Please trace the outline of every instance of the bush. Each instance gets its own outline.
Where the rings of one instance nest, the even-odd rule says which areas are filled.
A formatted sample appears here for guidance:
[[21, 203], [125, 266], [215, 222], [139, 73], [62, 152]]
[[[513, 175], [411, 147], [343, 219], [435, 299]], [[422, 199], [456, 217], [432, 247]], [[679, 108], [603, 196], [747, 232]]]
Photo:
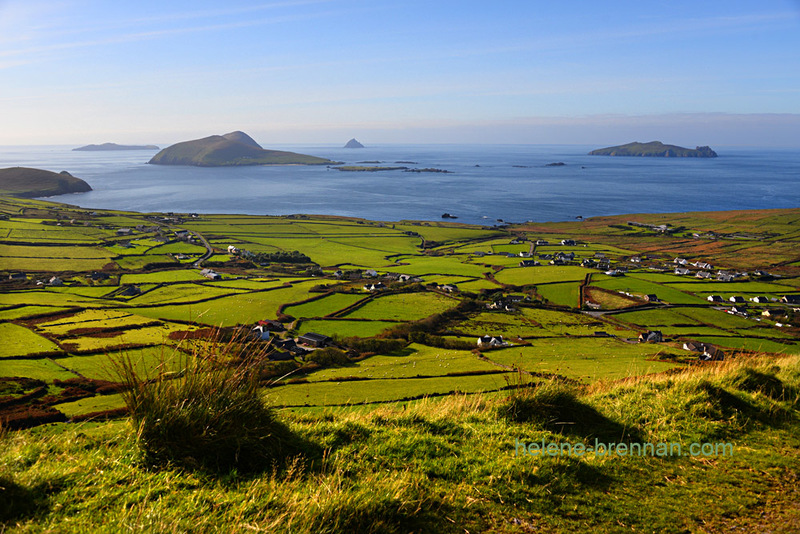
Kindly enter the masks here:
[[213, 471], [226, 471], [234, 468], [240, 471], [260, 470], [297, 451], [296, 442], [286, 426], [278, 421], [273, 410], [266, 405], [260, 394], [258, 377], [253, 366], [228, 367], [210, 358], [204, 358], [196, 354], [187, 358], [178, 375], [163, 373], [151, 382], [138, 377], [129, 358], [116, 362], [118, 373], [126, 388], [123, 395], [137, 433], [137, 442], [147, 462], [153, 465], [162, 466], [171, 464], [191, 469], [203, 469]]

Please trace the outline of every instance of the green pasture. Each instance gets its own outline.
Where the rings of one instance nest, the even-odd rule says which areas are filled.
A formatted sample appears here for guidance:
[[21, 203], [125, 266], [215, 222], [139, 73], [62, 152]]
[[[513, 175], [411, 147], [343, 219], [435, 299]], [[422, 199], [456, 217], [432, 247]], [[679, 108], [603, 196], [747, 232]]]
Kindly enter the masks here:
[[38, 324], [37, 328], [49, 334], [58, 336], [67, 335], [73, 330], [80, 328], [100, 328], [105, 329], [121, 327], [130, 327], [151, 322], [152, 318], [137, 316], [126, 311], [98, 309], [100, 310], [88, 310], [82, 311], [68, 317], [57, 319], [53, 321]]
[[708, 343], [722, 347], [752, 352], [761, 352], [791, 354], [800, 354], [800, 345], [794, 343], [790, 344], [786, 344], [764, 339], [733, 336], [704, 336], [696, 338], [698, 342]]
[[118, 288], [116, 286], [106, 285], [101, 286], [60, 286], [48, 288], [48, 291], [55, 293], [61, 293], [91, 298], [95, 299], [104, 297], [109, 293]]
[[537, 285], [536, 292], [551, 303], [559, 306], [563, 306], [575, 308], [579, 305], [580, 286], [580, 282], [572, 282], [552, 283]]
[[298, 318], [302, 318], [322, 317], [343, 309], [365, 298], [365, 294], [334, 293], [306, 303], [290, 306], [284, 309], [285, 314]]
[[678, 313], [696, 321], [704, 324], [726, 329], [747, 328], [751, 327], [757, 324], [754, 320], [742, 317], [711, 308], [701, 308], [679, 308]]
[[25, 306], [18, 308], [13, 308], [0, 310], [0, 320], [10, 320], [21, 319], [35, 315], [62, 311], [68, 309], [67, 307], [44, 306]]
[[115, 332], [104, 336], [88, 335], [67, 338], [61, 341], [63, 347], [71, 352], [79, 351], [110, 350], [127, 345], [168, 345], [177, 343], [167, 338], [171, 333], [191, 330], [195, 327], [171, 323], [165, 323], [158, 326], [151, 326]]
[[613, 327], [594, 318], [579, 314], [546, 309], [532, 308], [521, 308], [521, 312], [527, 320], [535, 322], [543, 328], [547, 330], [553, 335], [569, 335], [574, 336], [589, 335], [593, 335], [596, 330], [609, 331]]
[[126, 406], [120, 394], [113, 394], [111, 395], [98, 395], [81, 399], [76, 401], [58, 404], [56, 407], [59, 411], [69, 418], [80, 415], [120, 408]]
[[106, 306], [118, 306], [120, 303], [100, 299], [96, 299], [74, 295], [70, 293], [60, 293], [49, 288], [39, 288], [37, 289], [0, 293], [0, 306], [7, 306], [21, 304], [36, 306], [54, 306], [58, 307], [89, 306], [101, 307]]
[[634, 311], [614, 314], [612, 317], [619, 320], [638, 325], [649, 326], [670, 326], [682, 324], [696, 324], [700, 326], [697, 320], [690, 317], [682, 313], [683, 308], [672, 309], [664, 308], [650, 310]]
[[386, 268], [387, 270], [405, 274], [418, 276], [427, 275], [447, 275], [482, 278], [484, 273], [492, 270], [485, 266], [468, 263], [464, 263], [462, 257], [446, 255], [447, 256], [403, 256], [395, 258], [396, 264]]
[[268, 291], [247, 293], [223, 297], [204, 302], [188, 304], [175, 304], [153, 307], [131, 308], [132, 312], [142, 315], [167, 320], [176, 320], [193, 322], [213, 326], [232, 326], [238, 324], [247, 324], [266, 319], [275, 319], [279, 308], [283, 303], [301, 301], [309, 297], [308, 289], [319, 284], [319, 280], [310, 280]]
[[351, 318], [380, 319], [394, 321], [411, 321], [421, 319], [434, 314], [440, 313], [457, 305], [459, 300], [450, 298], [431, 292], [423, 293], [409, 293], [393, 294], [381, 296], [350, 312], [345, 317]]
[[570, 281], [582, 281], [590, 271], [582, 267], [574, 266], [554, 266], [545, 265], [536, 267], [518, 267], [505, 269], [495, 274], [495, 279], [500, 283], [519, 286], [528, 285], [554, 283], [558, 283]]
[[0, 244], [0, 257], [31, 258], [81, 259], [107, 259], [111, 256], [104, 250], [99, 248], [83, 246], [38, 246], [16, 245], [6, 245]]
[[283, 286], [286, 281], [285, 279], [269, 278], [258, 278], [256, 279], [232, 279], [217, 281], [209, 281], [207, 278], [204, 284], [210, 287], [257, 291]]
[[10, 241], [33, 243], [31, 242], [70, 244], [99, 244], [103, 238], [114, 234], [111, 232], [89, 227], [80, 227], [45, 225], [40, 223], [25, 221], [15, 221], [0, 221], [0, 227], [7, 232], [6, 239]]
[[147, 254], [172, 254], [201, 255], [207, 251], [204, 246], [185, 242], [173, 242], [161, 244], [157, 243], [153, 245], [147, 250]]
[[9, 271], [43, 272], [52, 273], [56, 273], [68, 271], [76, 271], [80, 272], [87, 271], [99, 270], [112, 261], [110, 258], [68, 258], [46, 257], [14, 257], [0, 256], [0, 270]]
[[[476, 242], [467, 243], [460, 246], [455, 247], [455, 252], [462, 254], [473, 254], [477, 252], [493, 252], [495, 247], [507, 246], [514, 237], [510, 236], [499, 237], [494, 239], [489, 239]], [[516, 245], [520, 247], [525, 247], [525, 251], [529, 250], [529, 244], [525, 245]]]
[[352, 337], [356, 336], [362, 338], [373, 337], [379, 334], [383, 331], [398, 324], [397, 322], [383, 321], [330, 319], [313, 319], [311, 320], [303, 320], [298, 323], [297, 329], [303, 332], [314, 332], [329, 336]]
[[392, 379], [382, 379], [361, 381], [327, 382], [329, 381], [303, 383], [270, 388], [266, 394], [268, 401], [275, 406], [314, 406], [337, 405], [398, 401], [407, 398], [430, 395], [447, 394], [453, 392], [470, 393], [484, 391], [495, 391], [507, 385], [504, 374], [424, 378]]
[[9, 377], [20, 377], [37, 379], [47, 381], [51, 381], [56, 379], [65, 380], [73, 378], [77, 378], [77, 375], [65, 370], [52, 361], [45, 359], [37, 359], [16, 358], [12, 359], [3, 359], [0, 363], [0, 376]]
[[152, 263], [171, 263], [178, 264], [171, 256], [165, 255], [143, 255], [128, 255], [117, 257], [113, 260], [121, 269], [132, 270], [141, 269]]
[[[0, 353], [0, 358], [5, 358], [45, 352], [58, 351], [59, 347], [51, 341], [39, 335], [24, 327], [11, 323], [0, 323]], [[5, 362], [1, 365], [5, 368]]]
[[186, 302], [195, 302], [206, 299], [210, 299], [240, 293], [244, 291], [230, 288], [220, 287], [198, 283], [181, 283], [161, 286], [133, 298], [129, 301], [134, 305], [139, 306], [149, 304], [160, 304], [173, 303], [178, 304]]
[[139, 349], [127, 349], [122, 351], [98, 354], [64, 357], [55, 360], [58, 364], [75, 373], [91, 379], [118, 381], [118, 376], [114, 362], [120, 362], [124, 359], [129, 359], [139, 377], [155, 377], [160, 372], [169, 372], [179, 370], [187, 357], [172, 347], [163, 345], [158, 347], [147, 347]]
[[122, 274], [120, 281], [120, 285], [138, 284], [145, 283], [169, 283], [191, 281], [202, 281], [207, 279], [200, 274], [200, 270], [194, 269], [176, 269], [174, 270], [166, 270], [148, 273]]
[[440, 226], [433, 223], [429, 225], [395, 224], [397, 230], [417, 232], [428, 241], [433, 241], [447, 244], [456, 242], [487, 238], [499, 234], [499, 231], [477, 227]]
[[641, 296], [649, 294], [656, 294], [661, 301], [673, 304], [708, 304], [704, 298], [689, 294], [666, 285], [658, 284], [641, 279], [634, 276], [627, 276], [613, 277], [602, 274], [593, 274], [591, 285], [610, 290], [625, 292]]
[[534, 340], [530, 346], [518, 346], [485, 352], [484, 356], [497, 363], [508, 366], [517, 366], [529, 372], [551, 373], [560, 375], [590, 383], [599, 380], [613, 380], [668, 370], [675, 364], [648, 360], [666, 349], [656, 344], [630, 344], [619, 340], [604, 338], [566, 338]]
[[458, 285], [459, 290], [467, 292], [479, 292], [484, 289], [498, 289], [499, 285], [487, 279], [475, 279], [477, 280], [463, 282], [459, 282]]
[[314, 382], [339, 379], [347, 377], [357, 377], [363, 379], [385, 379], [441, 376], [456, 373], [491, 371], [502, 371], [503, 369], [483, 359], [468, 351], [461, 351], [441, 349], [412, 343], [401, 356], [385, 355], [373, 356], [361, 361], [342, 367], [324, 369], [313, 373], [308, 376], [309, 380]]

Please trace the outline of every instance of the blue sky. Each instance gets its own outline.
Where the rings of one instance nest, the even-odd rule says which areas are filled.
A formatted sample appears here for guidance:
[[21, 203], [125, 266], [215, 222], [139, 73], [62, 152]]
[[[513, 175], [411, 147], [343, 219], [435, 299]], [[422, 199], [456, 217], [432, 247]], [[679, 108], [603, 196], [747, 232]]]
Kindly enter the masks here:
[[353, 136], [365, 143], [418, 142], [454, 143], [465, 142], [610, 144], [657, 139], [683, 145], [774, 145], [800, 147], [800, 1], [564, 1], [404, 1], [400, 0], [196, 1], [0, 0], [0, 144], [123, 142], [167, 143], [241, 128], [263, 143], [342, 143]]

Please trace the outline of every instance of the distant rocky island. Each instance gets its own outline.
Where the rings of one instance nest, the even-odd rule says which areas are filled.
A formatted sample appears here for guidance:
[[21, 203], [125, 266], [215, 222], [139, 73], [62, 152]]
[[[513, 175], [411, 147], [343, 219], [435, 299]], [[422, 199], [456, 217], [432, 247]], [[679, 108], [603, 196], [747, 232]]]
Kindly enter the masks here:
[[169, 165], [182, 165], [206, 167], [239, 166], [272, 165], [321, 165], [338, 163], [328, 159], [291, 152], [264, 149], [248, 135], [240, 131], [236, 131], [223, 135], [215, 135], [204, 138], [177, 143], [162, 150], [149, 161], [150, 164]]
[[95, 144], [92, 144], [72, 149], [75, 151], [114, 151], [137, 150], [159, 150], [159, 147], [155, 145], [122, 145], [114, 143], [104, 143], [99, 145]]
[[664, 144], [658, 141], [653, 141], [646, 143], [635, 142], [622, 145], [604, 148], [591, 151], [588, 155], [625, 156], [658, 157], [680, 157], [713, 158], [718, 156], [709, 146], [703, 146], [692, 149], [671, 145]]
[[13, 167], [11, 168], [0, 169], [0, 194], [24, 198], [31, 198], [52, 196], [71, 193], [92, 191], [92, 188], [84, 180], [74, 177], [66, 171], [58, 173], [45, 170], [23, 167]]
[[343, 148], [365, 148], [363, 144], [362, 144], [354, 138], [352, 138], [345, 144]]

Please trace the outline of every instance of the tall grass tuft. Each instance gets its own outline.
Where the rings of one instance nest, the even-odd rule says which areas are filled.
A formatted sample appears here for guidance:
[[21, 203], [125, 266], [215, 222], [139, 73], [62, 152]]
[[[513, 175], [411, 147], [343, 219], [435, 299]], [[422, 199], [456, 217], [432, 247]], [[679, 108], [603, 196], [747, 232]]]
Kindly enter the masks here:
[[221, 346], [215, 343], [204, 345], [192, 355], [182, 357], [181, 369], [178, 373], [162, 371], [152, 379], [140, 378], [130, 357], [116, 361], [117, 373], [125, 388], [123, 395], [136, 431], [138, 445], [148, 463], [156, 466], [173, 465], [191, 469], [224, 472], [233, 469], [245, 472], [263, 470], [298, 452], [298, 441], [267, 404], [261, 394], [256, 364], [249, 360], [232, 366], [222, 353], [234, 344]]

